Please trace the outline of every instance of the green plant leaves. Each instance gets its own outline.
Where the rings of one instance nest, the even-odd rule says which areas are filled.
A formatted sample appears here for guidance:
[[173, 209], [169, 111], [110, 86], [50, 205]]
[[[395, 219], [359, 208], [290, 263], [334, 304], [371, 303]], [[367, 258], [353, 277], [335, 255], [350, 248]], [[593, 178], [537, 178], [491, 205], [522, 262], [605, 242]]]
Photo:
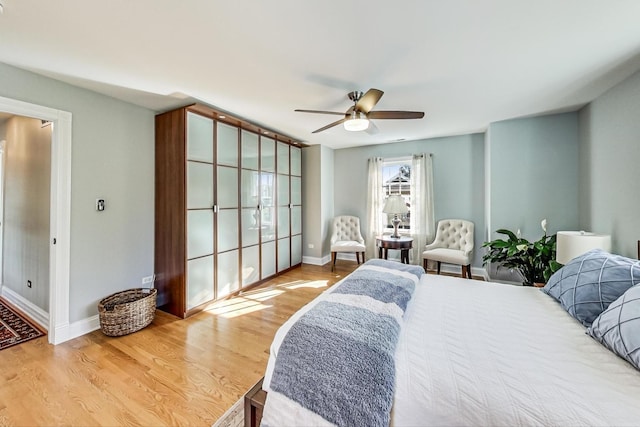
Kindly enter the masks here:
[[504, 267], [516, 270], [522, 276], [524, 285], [532, 285], [536, 282], [546, 282], [554, 272], [563, 266], [555, 261], [556, 249], [556, 235], [548, 236], [544, 234], [538, 241], [530, 242], [526, 239], [517, 237], [512, 231], [505, 229], [500, 229], [495, 232], [507, 236], [508, 240], [498, 239], [482, 244], [488, 250], [483, 257], [483, 264], [492, 263], [497, 263], [499, 269]]

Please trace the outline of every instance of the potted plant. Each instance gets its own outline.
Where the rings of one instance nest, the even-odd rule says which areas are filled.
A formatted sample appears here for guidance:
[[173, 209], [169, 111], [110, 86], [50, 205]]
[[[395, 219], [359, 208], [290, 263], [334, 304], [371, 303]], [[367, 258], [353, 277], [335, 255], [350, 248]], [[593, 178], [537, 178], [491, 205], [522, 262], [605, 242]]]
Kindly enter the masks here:
[[519, 229], [517, 234], [505, 229], [500, 229], [495, 232], [508, 236], [507, 240], [499, 239], [483, 243], [488, 250], [483, 257], [483, 264], [490, 262], [498, 264], [498, 268], [504, 267], [516, 270], [522, 277], [524, 286], [532, 286], [537, 283], [546, 283], [553, 273], [559, 269], [562, 265], [555, 261], [556, 251], [556, 234], [548, 236], [546, 232], [546, 219], [541, 222], [544, 234], [538, 241], [530, 242], [520, 236]]

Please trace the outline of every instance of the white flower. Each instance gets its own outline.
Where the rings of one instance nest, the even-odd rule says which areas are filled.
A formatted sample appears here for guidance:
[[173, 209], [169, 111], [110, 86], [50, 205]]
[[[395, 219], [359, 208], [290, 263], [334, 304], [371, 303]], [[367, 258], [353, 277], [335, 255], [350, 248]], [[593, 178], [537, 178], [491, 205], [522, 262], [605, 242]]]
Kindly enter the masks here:
[[519, 229], [518, 228], [516, 234], [517, 238], [521, 238], [521, 230]]
[[547, 229], [547, 220], [546, 218], [541, 221], [541, 226], [543, 230], [545, 233], [546, 235]]
[[521, 244], [516, 246], [516, 249], [518, 249], [518, 251], [524, 251], [527, 247], [527, 245], [525, 244]]

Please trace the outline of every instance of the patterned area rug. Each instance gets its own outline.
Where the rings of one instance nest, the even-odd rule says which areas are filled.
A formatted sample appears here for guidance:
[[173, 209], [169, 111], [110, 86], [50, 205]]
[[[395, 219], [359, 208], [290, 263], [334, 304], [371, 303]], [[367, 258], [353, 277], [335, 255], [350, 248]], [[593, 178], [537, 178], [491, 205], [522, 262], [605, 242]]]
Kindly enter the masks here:
[[0, 300], [0, 350], [44, 335], [45, 334], [23, 317], [11, 308], [2, 300]]

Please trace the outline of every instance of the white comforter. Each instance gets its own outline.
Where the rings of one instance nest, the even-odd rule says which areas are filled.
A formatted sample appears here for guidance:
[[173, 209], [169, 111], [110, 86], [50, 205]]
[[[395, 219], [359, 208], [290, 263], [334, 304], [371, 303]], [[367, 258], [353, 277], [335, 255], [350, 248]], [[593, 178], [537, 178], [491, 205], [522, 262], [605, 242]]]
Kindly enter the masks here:
[[[603, 426], [640, 425], [640, 372], [585, 334], [585, 328], [572, 318], [554, 300], [537, 289], [442, 276], [424, 274], [405, 315], [405, 323], [398, 343], [396, 365], [397, 373], [392, 425], [399, 426], [455, 425], [492, 426], [541, 425], [548, 426]], [[267, 392], [276, 351], [272, 351], [265, 379], [265, 388]], [[276, 336], [271, 350], [276, 350], [286, 330], [286, 323]], [[296, 425], [296, 408], [289, 407], [291, 425]], [[265, 411], [270, 412], [268, 395]]]

